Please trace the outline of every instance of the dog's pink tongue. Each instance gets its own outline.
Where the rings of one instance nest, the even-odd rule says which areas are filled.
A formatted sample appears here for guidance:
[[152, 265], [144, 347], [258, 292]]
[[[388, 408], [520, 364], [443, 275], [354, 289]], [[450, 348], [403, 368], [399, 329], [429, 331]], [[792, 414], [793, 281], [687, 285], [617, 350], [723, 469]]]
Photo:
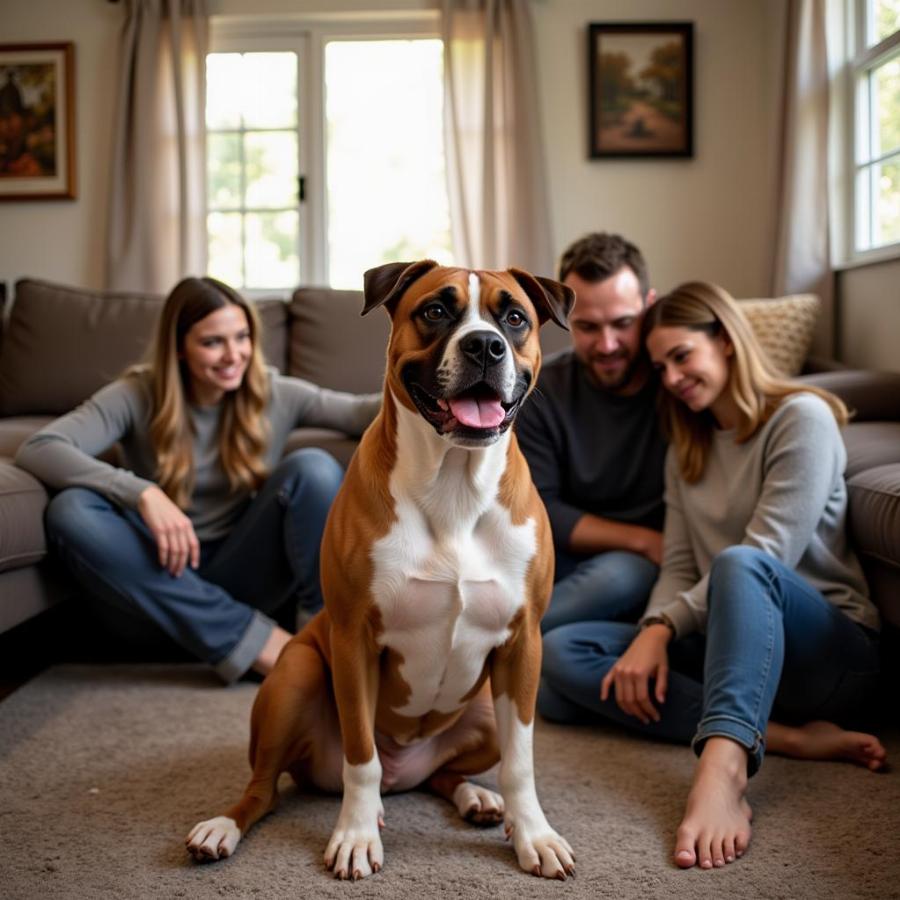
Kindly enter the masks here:
[[497, 427], [503, 421], [505, 414], [502, 405], [498, 399], [457, 398], [449, 401], [450, 409], [453, 415], [462, 425], [475, 428], [490, 428]]

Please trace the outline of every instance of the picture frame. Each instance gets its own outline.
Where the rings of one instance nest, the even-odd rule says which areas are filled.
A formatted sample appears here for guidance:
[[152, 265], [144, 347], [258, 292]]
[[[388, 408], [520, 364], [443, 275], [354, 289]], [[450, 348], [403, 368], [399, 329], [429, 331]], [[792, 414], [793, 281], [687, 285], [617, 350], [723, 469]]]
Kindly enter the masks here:
[[590, 158], [693, 157], [693, 22], [603, 22], [590, 24], [588, 30], [589, 104], [589, 154]]
[[74, 47], [72, 42], [0, 44], [0, 201], [24, 201], [76, 199]]

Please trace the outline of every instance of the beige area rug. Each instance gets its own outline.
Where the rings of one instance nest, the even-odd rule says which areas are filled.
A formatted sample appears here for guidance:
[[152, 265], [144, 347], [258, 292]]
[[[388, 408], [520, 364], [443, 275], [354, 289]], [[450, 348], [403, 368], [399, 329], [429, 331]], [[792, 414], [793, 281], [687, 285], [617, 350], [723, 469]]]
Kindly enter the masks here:
[[[338, 798], [300, 795], [286, 779], [280, 809], [256, 826], [229, 861], [198, 866], [186, 855], [182, 839], [194, 822], [220, 812], [241, 790], [247, 776], [246, 741], [254, 684], [221, 689], [207, 672], [193, 666], [59, 666], [44, 673], [0, 703], [0, 895], [8, 900], [59, 898], [293, 898], [577, 898], [900, 898], [900, 770], [879, 776], [849, 765], [768, 758], [749, 795], [756, 815], [754, 840], [747, 857], [719, 871], [679, 871], [669, 863], [670, 848], [694, 762], [689, 749], [649, 742], [617, 731], [538, 724], [535, 749], [538, 789], [549, 819], [569, 840], [577, 853], [578, 880], [549, 883], [520, 872], [499, 827], [481, 831], [460, 821], [448, 803], [416, 792], [386, 798], [385, 870], [358, 884], [335, 882], [321, 864], [322, 853], [339, 809]], [[886, 735], [892, 757], [900, 762], [900, 734]]]

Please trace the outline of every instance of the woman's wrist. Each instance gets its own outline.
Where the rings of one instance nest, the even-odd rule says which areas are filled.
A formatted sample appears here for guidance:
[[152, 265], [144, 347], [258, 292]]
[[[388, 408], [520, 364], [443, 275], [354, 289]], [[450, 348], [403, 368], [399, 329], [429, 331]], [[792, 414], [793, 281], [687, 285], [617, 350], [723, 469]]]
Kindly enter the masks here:
[[648, 631], [660, 636], [664, 636], [667, 642], [675, 636], [676, 630], [673, 622], [666, 614], [655, 614], [645, 618], [641, 621], [639, 626], [640, 632]]

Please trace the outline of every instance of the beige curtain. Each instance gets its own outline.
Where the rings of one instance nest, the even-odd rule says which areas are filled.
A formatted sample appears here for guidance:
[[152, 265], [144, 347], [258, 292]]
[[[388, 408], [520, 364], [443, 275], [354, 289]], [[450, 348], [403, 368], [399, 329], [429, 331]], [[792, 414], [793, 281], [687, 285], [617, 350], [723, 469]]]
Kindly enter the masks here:
[[555, 274], [539, 107], [538, 79], [529, 0], [442, 0], [442, 36], [444, 44], [445, 85], [444, 124], [454, 249], [458, 264], [480, 268], [504, 268], [514, 265], [545, 275]]
[[205, 218], [205, 60], [208, 44], [208, 18], [205, 0], [126, 0], [124, 24], [121, 35], [117, 119], [115, 123], [107, 238], [107, 288], [167, 293], [182, 276], [204, 273], [206, 265]]
[[788, 0], [786, 7], [786, 29], [779, 170], [778, 212], [772, 286], [774, 295], [808, 292], [819, 294], [823, 304], [814, 344], [814, 352], [831, 355], [834, 349], [834, 321], [833, 276], [829, 247], [828, 160], [829, 76], [826, 40], [826, 0]]

